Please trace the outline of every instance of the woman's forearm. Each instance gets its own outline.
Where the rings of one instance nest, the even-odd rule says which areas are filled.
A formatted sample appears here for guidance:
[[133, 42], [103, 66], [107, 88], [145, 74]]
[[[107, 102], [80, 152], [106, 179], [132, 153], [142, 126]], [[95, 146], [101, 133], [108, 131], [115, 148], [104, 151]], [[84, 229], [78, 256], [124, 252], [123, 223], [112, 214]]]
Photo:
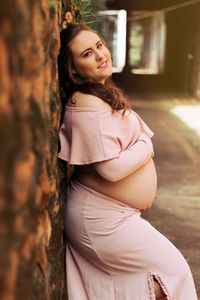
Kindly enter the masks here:
[[93, 164], [93, 166], [98, 173], [104, 178], [112, 182], [115, 182], [122, 179], [135, 171], [144, 164], [147, 160], [151, 158], [153, 154], [153, 146], [150, 139], [143, 136], [142, 136], [135, 144], [120, 153], [119, 157], [111, 159], [106, 161], [100, 162]]

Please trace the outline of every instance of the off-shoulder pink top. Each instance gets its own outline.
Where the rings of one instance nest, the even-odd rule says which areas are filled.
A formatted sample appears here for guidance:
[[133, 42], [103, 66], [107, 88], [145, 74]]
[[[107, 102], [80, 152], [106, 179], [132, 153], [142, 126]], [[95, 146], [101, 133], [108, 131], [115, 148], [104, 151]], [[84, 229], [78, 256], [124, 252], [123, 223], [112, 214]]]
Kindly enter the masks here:
[[104, 161], [112, 158], [119, 157], [120, 153], [136, 142], [141, 134], [145, 134], [149, 138], [153, 137], [153, 133], [134, 110], [126, 111], [124, 115], [122, 115], [122, 110], [113, 112], [112, 109], [106, 108], [80, 107], [70, 107], [66, 106], [63, 123], [60, 129], [59, 134], [61, 148], [58, 157], [69, 162], [70, 164], [81, 165]]

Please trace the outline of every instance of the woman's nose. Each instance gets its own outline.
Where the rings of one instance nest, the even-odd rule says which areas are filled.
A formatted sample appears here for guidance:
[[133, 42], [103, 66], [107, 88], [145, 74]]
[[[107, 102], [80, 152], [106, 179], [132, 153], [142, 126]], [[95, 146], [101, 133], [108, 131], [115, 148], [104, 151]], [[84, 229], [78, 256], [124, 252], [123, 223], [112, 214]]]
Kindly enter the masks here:
[[97, 61], [101, 59], [103, 56], [103, 52], [100, 50], [96, 52], [96, 59]]

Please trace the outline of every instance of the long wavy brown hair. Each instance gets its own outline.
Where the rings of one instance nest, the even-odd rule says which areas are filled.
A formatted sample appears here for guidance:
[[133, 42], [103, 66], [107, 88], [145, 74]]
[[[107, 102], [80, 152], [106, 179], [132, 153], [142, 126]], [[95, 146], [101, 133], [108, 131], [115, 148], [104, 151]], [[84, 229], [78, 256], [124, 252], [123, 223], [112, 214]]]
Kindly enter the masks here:
[[[114, 84], [111, 78], [106, 79], [105, 84], [87, 82], [77, 74], [72, 73], [73, 65], [73, 57], [70, 45], [72, 40], [82, 31], [90, 31], [94, 32], [91, 28], [86, 25], [80, 24], [69, 24], [67, 28], [61, 31], [60, 37], [61, 43], [60, 54], [59, 52], [58, 61], [59, 81], [61, 98], [62, 104], [64, 109], [69, 99], [76, 90], [85, 94], [90, 94], [98, 97], [110, 105], [113, 111], [120, 110], [124, 112], [128, 109], [130, 109], [130, 105], [127, 99], [123, 94], [121, 90]], [[104, 40], [100, 37], [100, 38], [105, 45]]]

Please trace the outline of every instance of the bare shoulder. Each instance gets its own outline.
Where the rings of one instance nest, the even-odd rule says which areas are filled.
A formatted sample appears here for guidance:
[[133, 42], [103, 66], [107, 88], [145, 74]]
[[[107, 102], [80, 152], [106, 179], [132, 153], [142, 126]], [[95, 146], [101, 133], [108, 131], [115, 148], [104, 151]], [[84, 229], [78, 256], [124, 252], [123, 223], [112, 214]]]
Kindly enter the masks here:
[[107, 108], [111, 108], [109, 104], [103, 101], [103, 100], [96, 96], [88, 94], [84, 94], [80, 92], [76, 91], [71, 97], [68, 102], [68, 106], [73, 107], [86, 107]]

